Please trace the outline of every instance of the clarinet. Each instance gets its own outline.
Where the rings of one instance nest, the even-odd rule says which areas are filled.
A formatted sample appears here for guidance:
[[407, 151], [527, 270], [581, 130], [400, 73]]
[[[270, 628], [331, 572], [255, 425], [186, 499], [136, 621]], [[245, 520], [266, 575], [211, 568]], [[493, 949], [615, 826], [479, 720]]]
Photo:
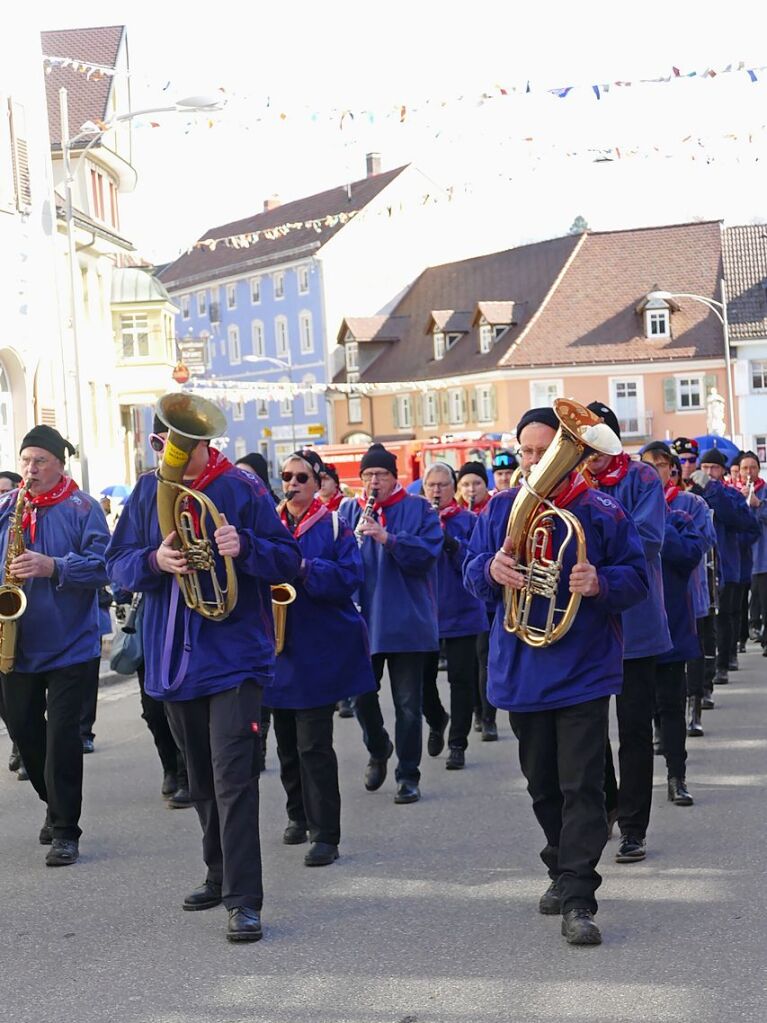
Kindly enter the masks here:
[[134, 593], [131, 602], [129, 611], [122, 626], [121, 631], [127, 634], [135, 634], [136, 630], [136, 619], [138, 611], [142, 598], [142, 593]]
[[369, 495], [366, 503], [360, 515], [355, 531], [355, 537], [360, 548], [362, 547], [366, 535], [360, 530], [362, 525], [373, 518], [374, 509], [377, 499], [377, 490], [372, 489]]

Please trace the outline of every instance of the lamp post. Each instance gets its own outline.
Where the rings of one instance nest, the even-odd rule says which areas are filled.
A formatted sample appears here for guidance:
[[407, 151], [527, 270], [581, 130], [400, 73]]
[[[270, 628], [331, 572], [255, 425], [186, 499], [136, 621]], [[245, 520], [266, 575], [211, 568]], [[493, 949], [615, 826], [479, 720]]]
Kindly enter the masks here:
[[[284, 360], [272, 357], [265, 356], [247, 355], [243, 356], [243, 361], [251, 363], [266, 362], [287, 370], [292, 393], [293, 378], [292, 371], [292, 360], [288, 352], [288, 359]], [[296, 450], [295, 410], [294, 405], [295, 396], [291, 394], [291, 438], [293, 449]]]
[[[78, 133], [70, 138], [69, 132], [68, 101], [67, 89], [63, 86], [59, 91], [59, 102], [61, 129], [61, 148], [64, 171], [65, 201], [65, 223], [67, 236], [68, 258], [70, 285], [70, 311], [76, 384], [75, 390], [78, 437], [78, 452], [82, 490], [89, 492], [89, 474], [83, 417], [83, 383], [80, 370], [79, 319], [77, 295], [78, 266], [73, 209], [73, 187], [75, 172], [72, 167], [71, 153], [75, 146], [87, 138], [91, 139], [81, 150], [78, 167], [90, 149], [110, 130], [118, 124], [128, 122], [139, 116], [172, 112], [185, 113], [208, 111], [212, 112], [221, 108], [221, 101], [214, 97], [194, 96], [183, 99], [171, 106], [145, 109], [114, 116], [99, 125], [87, 121]], [[66, 380], [63, 399], [66, 407]]]
[[673, 293], [666, 291], [653, 291], [648, 294], [648, 300], [656, 299], [665, 301], [682, 298], [690, 299], [704, 304], [717, 318], [722, 326], [723, 332], [725, 361], [727, 382], [728, 412], [729, 427], [731, 439], [735, 439], [734, 400], [730, 351], [726, 287], [724, 277], [720, 281], [721, 302], [700, 295], [689, 293]]

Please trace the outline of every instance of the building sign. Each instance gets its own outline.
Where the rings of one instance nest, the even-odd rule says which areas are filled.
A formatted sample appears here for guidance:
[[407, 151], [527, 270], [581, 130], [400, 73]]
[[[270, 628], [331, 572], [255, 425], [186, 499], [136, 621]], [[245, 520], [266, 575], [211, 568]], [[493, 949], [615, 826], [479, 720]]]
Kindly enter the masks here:
[[[306, 439], [313, 436], [320, 436], [324, 434], [324, 427], [320, 424], [294, 424], [296, 425], [277, 426], [271, 427], [271, 437], [276, 441], [290, 441], [296, 439]], [[265, 430], [262, 430], [262, 434], [265, 434]]]
[[205, 374], [206, 368], [206, 342], [203, 340], [195, 340], [191, 341], [179, 341], [178, 346], [180, 353], [182, 363], [187, 367], [191, 376], [201, 376]]

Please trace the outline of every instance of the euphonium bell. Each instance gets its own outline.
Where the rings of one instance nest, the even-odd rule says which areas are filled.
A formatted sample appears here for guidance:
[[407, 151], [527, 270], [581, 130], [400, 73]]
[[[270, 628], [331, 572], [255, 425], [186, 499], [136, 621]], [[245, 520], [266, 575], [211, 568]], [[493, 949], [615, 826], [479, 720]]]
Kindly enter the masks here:
[[[539, 463], [520, 479], [520, 490], [515, 499], [509, 517], [503, 551], [517, 559], [516, 569], [525, 576], [525, 585], [520, 591], [507, 587], [504, 591], [504, 628], [532, 647], [546, 647], [562, 639], [572, 625], [581, 601], [581, 594], [571, 594], [566, 609], [557, 608], [556, 604], [565, 551], [574, 538], [577, 545], [576, 561], [581, 564], [587, 560], [585, 535], [580, 522], [573, 513], [557, 507], [548, 497], [567, 476], [594, 452], [616, 456], [622, 449], [619, 438], [593, 412], [571, 399], [556, 399], [553, 406], [560, 425], [555, 437]], [[564, 522], [566, 534], [555, 556], [549, 557], [547, 553], [552, 535], [555, 516]], [[548, 603], [543, 625], [532, 625], [530, 619], [536, 597]]]
[[274, 623], [275, 645], [275, 655], [281, 654], [284, 648], [286, 631], [287, 613], [287, 608], [296, 598], [296, 589], [288, 583], [272, 584], [271, 589], [272, 608]]

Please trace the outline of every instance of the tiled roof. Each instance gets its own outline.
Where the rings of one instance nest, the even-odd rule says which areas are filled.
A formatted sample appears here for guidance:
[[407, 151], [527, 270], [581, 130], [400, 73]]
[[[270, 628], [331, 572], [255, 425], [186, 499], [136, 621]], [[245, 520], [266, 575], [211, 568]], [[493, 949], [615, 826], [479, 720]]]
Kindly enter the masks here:
[[[70, 68], [53, 66], [45, 76], [46, 95], [51, 146], [58, 149], [62, 138], [59, 105], [59, 89], [63, 86], [67, 88], [67, 95], [70, 133], [73, 137], [86, 121], [106, 120], [108, 113], [108, 104], [112, 83], [112, 77], [91, 78]], [[66, 57], [107, 67], [115, 67], [121, 43], [125, 30], [124, 26], [103, 27], [46, 31], [41, 33], [42, 54], [53, 57]]]
[[724, 228], [723, 247], [726, 283], [728, 295], [728, 320], [731, 340], [767, 339], [767, 225], [747, 225]]
[[425, 329], [427, 333], [432, 333], [435, 327], [439, 330], [449, 333], [453, 332], [468, 333], [471, 329], [471, 313], [466, 311], [444, 310], [433, 310], [428, 318]]
[[514, 302], [499, 302], [481, 301], [477, 303], [476, 316], [482, 316], [490, 325], [504, 325], [512, 322]]
[[393, 341], [400, 340], [403, 334], [403, 329], [407, 322], [407, 318], [382, 315], [373, 317], [355, 318], [346, 318], [339, 333], [339, 342], [348, 331], [356, 342], [384, 341]]
[[[229, 248], [221, 244], [211, 251], [207, 248], [198, 248], [182, 255], [165, 269], [160, 277], [171, 290], [192, 284], [215, 280], [247, 269], [248, 264], [276, 262], [290, 252], [319, 248], [345, 226], [340, 223], [331, 227], [324, 227], [319, 234], [311, 227], [293, 230], [283, 236], [273, 239], [261, 238], [256, 244], [245, 248]], [[202, 238], [220, 238], [264, 230], [288, 223], [296, 223], [314, 220], [342, 212], [355, 212], [360, 211], [406, 168], [400, 167], [356, 182], [286, 203], [266, 212], [262, 212], [237, 221], [212, 228], [204, 233]]]

